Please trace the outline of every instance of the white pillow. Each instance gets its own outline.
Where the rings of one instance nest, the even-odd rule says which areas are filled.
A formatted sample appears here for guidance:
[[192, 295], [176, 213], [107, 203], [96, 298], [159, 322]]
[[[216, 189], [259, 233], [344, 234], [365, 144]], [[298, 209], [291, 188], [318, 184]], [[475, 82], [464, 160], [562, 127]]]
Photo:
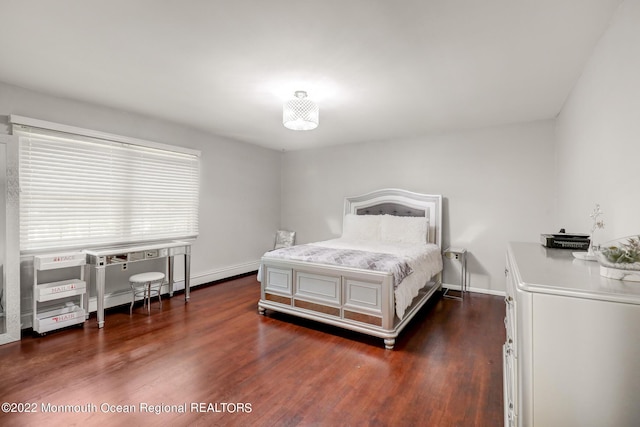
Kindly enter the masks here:
[[413, 243], [426, 243], [428, 238], [429, 223], [427, 217], [404, 217], [389, 215], [383, 215], [381, 222], [381, 240], [386, 242]]
[[343, 225], [343, 230], [342, 237], [355, 240], [380, 240], [381, 226], [381, 215], [362, 215], [348, 214], [344, 216]]

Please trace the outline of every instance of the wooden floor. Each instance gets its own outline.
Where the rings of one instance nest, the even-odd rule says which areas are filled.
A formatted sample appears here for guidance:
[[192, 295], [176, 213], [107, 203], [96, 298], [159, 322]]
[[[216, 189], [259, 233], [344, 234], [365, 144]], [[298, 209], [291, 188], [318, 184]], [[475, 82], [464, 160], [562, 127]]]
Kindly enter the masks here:
[[137, 305], [131, 318], [127, 306], [108, 311], [104, 329], [98, 329], [93, 316], [85, 325], [33, 338], [29, 333], [19, 342], [0, 346], [0, 401], [14, 403], [12, 410], [36, 410], [31, 413], [0, 413], [1, 426], [116, 425], [144, 426], [191, 425], [216, 426], [502, 426], [502, 356], [504, 304], [501, 297], [470, 293], [464, 302], [439, 297], [424, 308], [397, 340], [395, 351], [385, 350], [382, 340], [267, 311], [266, 317], [256, 313], [260, 286], [253, 275], [193, 290], [188, 305], [181, 294], [164, 300], [162, 311], [155, 302], [150, 316]]

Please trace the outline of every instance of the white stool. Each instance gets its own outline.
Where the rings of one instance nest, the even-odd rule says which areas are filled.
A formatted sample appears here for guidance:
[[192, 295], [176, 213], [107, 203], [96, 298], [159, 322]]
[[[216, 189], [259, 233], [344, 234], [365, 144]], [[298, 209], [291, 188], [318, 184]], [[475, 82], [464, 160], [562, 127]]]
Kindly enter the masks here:
[[160, 272], [147, 272], [133, 275], [129, 278], [130, 285], [132, 290], [132, 301], [130, 307], [130, 315], [132, 315], [132, 310], [137, 296], [142, 295], [144, 300], [143, 304], [147, 306], [149, 315], [150, 313], [150, 309], [151, 297], [157, 295], [160, 303], [160, 308], [162, 308], [161, 293], [161, 287], [164, 281], [165, 274]]

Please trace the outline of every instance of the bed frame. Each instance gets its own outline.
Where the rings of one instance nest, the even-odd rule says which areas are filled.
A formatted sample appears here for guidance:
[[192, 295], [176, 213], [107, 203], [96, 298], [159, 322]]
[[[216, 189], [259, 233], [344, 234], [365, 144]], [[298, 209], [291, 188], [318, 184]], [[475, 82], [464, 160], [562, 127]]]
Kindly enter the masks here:
[[[386, 273], [347, 267], [269, 258], [265, 255], [262, 259], [261, 297], [258, 306], [259, 313], [264, 314], [267, 309], [321, 322], [361, 333], [383, 338], [386, 349], [393, 349], [397, 336], [436, 291], [441, 288], [441, 272], [432, 277], [407, 309], [402, 320], [396, 316], [392, 273]], [[425, 216], [429, 218], [429, 241], [441, 247], [442, 196], [421, 194], [398, 189], [383, 189], [359, 196], [345, 198], [344, 214], [390, 214], [400, 216]]]

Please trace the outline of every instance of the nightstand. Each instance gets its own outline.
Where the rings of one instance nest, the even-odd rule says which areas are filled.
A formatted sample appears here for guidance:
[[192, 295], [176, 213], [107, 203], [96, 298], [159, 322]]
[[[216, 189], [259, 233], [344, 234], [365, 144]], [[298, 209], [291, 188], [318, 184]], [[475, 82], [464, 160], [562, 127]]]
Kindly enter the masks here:
[[450, 259], [457, 260], [461, 265], [460, 290], [460, 297], [456, 296], [448, 295], [449, 288], [446, 288], [444, 292], [444, 296], [448, 298], [457, 299], [462, 300], [462, 299], [467, 291], [467, 252], [466, 248], [456, 247], [450, 247], [444, 250], [444, 257]]

